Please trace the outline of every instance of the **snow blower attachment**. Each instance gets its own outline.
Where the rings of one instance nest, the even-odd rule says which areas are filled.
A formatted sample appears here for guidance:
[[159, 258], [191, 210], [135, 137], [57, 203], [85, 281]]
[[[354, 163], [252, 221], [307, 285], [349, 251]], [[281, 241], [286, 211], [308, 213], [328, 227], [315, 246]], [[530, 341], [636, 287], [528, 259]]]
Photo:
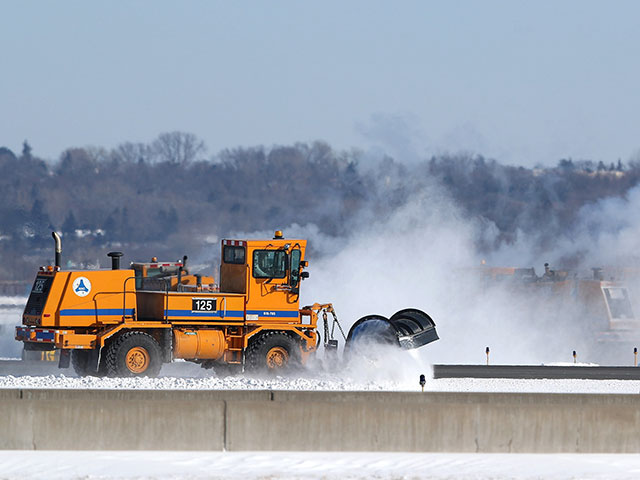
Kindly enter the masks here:
[[360, 319], [352, 326], [346, 339], [345, 349], [348, 350], [357, 344], [374, 343], [396, 346], [406, 350], [418, 348], [439, 339], [435, 327], [435, 323], [427, 313], [417, 309], [405, 309], [397, 312], [389, 319], [380, 315], [368, 315]]

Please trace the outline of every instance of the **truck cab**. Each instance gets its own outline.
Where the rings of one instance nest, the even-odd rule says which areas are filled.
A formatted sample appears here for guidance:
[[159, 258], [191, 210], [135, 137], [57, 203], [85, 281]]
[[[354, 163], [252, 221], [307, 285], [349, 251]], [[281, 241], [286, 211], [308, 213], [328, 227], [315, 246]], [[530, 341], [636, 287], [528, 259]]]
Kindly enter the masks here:
[[302, 270], [308, 264], [304, 259], [306, 240], [292, 240], [284, 239], [278, 230], [272, 240], [222, 240], [222, 246], [220, 272], [220, 292], [243, 294], [246, 298], [246, 309], [247, 321], [274, 321], [299, 318], [299, 295], [301, 279], [308, 277], [308, 273]]

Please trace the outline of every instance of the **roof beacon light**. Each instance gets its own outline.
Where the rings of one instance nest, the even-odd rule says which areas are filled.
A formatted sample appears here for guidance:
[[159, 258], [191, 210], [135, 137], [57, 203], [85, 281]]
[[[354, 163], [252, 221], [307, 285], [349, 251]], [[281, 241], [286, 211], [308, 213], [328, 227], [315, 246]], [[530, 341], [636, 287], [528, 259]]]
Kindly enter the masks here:
[[278, 230], [275, 231], [274, 239], [284, 239], [282, 231]]

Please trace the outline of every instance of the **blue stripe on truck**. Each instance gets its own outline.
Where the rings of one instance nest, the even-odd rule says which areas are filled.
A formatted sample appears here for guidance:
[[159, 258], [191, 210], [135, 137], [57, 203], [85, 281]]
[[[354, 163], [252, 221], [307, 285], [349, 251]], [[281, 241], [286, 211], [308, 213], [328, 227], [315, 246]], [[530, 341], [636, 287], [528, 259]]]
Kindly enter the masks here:
[[[66, 309], [60, 311], [60, 316], [83, 316], [106, 315], [123, 315], [123, 308], [111, 309], [94, 309]], [[133, 315], [133, 309], [125, 309], [124, 311], [125, 315], [129, 316]]]
[[[199, 317], [244, 318], [244, 311], [237, 311], [229, 310], [225, 312], [220, 310], [209, 312], [196, 312], [189, 310], [167, 310], [167, 316], [172, 317]], [[258, 315], [259, 317], [276, 318], [298, 318], [298, 311], [268, 311], [248, 310], [246, 315]]]
[[237, 311], [229, 310], [225, 312], [223, 310], [219, 310], [208, 312], [197, 312], [189, 310], [167, 310], [166, 315], [170, 317], [215, 317], [226, 318], [230, 317], [244, 319], [244, 310]]
[[[245, 311], [240, 310], [229, 310], [225, 312], [220, 310], [209, 312], [196, 312], [189, 310], [168, 310], [164, 313], [170, 317], [208, 317], [231, 318], [244, 318]], [[123, 314], [123, 309], [66, 309], [60, 311], [60, 316], [93, 316], [97, 315], [114, 316]], [[259, 317], [274, 318], [298, 318], [300, 312], [296, 311], [249, 310], [245, 313], [249, 315], [258, 315]], [[133, 308], [124, 310], [125, 315], [129, 316], [133, 315]]]

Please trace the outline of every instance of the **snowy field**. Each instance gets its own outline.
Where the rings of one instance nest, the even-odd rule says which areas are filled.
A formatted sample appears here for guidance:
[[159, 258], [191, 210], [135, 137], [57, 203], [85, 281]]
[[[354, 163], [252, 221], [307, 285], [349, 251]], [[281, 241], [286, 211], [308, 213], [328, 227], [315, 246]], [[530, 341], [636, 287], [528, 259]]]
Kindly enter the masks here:
[[65, 479], [147, 479], [151, 480], [170, 479], [281, 479], [286, 480], [301, 479], [458, 479], [465, 480], [547, 479], [551, 480], [574, 479], [628, 480], [640, 478], [640, 455], [521, 454], [382, 453], [274, 452], [150, 452], [114, 451], [110, 452], [28, 451], [0, 451], [0, 479], [14, 480], [23, 479], [27, 480], [45, 478], [49, 480]]

